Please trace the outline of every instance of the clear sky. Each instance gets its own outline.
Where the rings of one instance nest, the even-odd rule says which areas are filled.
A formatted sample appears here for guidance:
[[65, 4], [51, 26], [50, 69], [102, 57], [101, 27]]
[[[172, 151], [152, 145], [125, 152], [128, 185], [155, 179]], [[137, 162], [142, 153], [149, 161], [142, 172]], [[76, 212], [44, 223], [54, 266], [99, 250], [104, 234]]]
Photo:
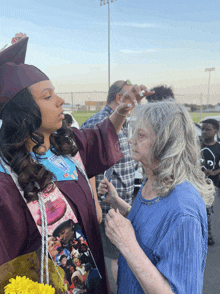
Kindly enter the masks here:
[[[162, 83], [173, 87], [177, 93], [183, 94], [186, 101], [188, 93], [207, 93], [208, 74], [203, 70], [208, 67], [215, 67], [216, 71], [211, 73], [212, 94], [220, 92], [219, 80], [220, 58], [220, 1], [195, 0], [175, 1], [168, 0], [164, 1], [160, 0], [149, 1], [143, 0], [118, 0], [110, 3], [111, 37], [111, 83], [118, 79], [130, 79], [134, 83], [143, 83], [150, 87]], [[54, 83], [58, 91], [78, 91], [107, 90], [108, 82], [108, 5], [100, 6], [100, 0], [64, 0], [60, 1], [42, 0], [35, 1], [29, 0], [6, 0], [1, 4], [0, 13], [0, 26], [1, 30], [0, 49], [6, 44], [10, 44], [11, 38], [17, 33], [22, 32], [27, 34], [29, 41], [26, 63], [34, 64], [46, 73]]]

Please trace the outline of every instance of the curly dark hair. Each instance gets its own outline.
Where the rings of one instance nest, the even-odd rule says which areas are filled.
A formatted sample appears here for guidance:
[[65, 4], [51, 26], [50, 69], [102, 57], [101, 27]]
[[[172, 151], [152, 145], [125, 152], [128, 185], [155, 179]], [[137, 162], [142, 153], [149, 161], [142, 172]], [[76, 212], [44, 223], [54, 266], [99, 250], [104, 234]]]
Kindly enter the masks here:
[[164, 85], [159, 85], [161, 86], [157, 86], [151, 89], [151, 91], [155, 91], [155, 94], [152, 95], [145, 98], [149, 101], [147, 102], [150, 102], [160, 101], [171, 98], [175, 99], [173, 91], [171, 87], [168, 87]]
[[66, 123], [66, 124], [71, 126], [73, 122], [73, 119], [71, 115], [67, 113], [68, 114], [64, 114], [64, 118], [65, 116], [64, 120]]
[[[44, 190], [49, 187], [56, 178], [54, 174], [46, 169], [39, 161], [40, 157], [46, 153], [39, 153], [39, 148], [44, 142], [44, 137], [41, 133], [37, 132], [41, 125], [41, 113], [39, 108], [28, 88], [25, 88], [16, 95], [9, 103], [5, 105], [1, 113], [2, 125], [0, 129], [0, 155], [3, 161], [11, 167], [14, 172], [18, 175], [18, 182], [24, 193], [25, 199], [29, 202], [38, 199], [37, 193]], [[50, 135], [50, 148], [53, 153], [57, 155], [69, 155], [73, 156], [77, 153], [78, 149], [75, 142], [73, 131], [63, 124], [62, 128]], [[28, 145], [29, 140], [33, 141], [35, 145], [32, 151], [35, 154], [36, 160], [34, 160], [28, 149]]]

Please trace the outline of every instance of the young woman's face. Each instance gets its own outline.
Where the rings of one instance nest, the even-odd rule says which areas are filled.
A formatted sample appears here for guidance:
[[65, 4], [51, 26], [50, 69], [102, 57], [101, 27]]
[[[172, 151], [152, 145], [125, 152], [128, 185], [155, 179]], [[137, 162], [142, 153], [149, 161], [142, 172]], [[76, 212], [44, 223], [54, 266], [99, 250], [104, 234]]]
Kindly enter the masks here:
[[156, 137], [152, 130], [148, 127], [144, 128], [137, 129], [137, 131], [130, 137], [129, 142], [131, 145], [132, 157], [135, 161], [139, 161], [146, 167], [150, 166], [149, 165], [150, 160], [152, 165], [153, 164], [155, 159], [151, 158], [151, 149], [154, 141]]
[[55, 90], [50, 80], [46, 80], [35, 84], [30, 87], [30, 91], [39, 107], [41, 112], [41, 116], [42, 122], [41, 126], [39, 130], [42, 134], [46, 133], [50, 133], [50, 134], [59, 129], [62, 127], [62, 121], [64, 118], [62, 106], [64, 102], [64, 100], [55, 94], [54, 90]]

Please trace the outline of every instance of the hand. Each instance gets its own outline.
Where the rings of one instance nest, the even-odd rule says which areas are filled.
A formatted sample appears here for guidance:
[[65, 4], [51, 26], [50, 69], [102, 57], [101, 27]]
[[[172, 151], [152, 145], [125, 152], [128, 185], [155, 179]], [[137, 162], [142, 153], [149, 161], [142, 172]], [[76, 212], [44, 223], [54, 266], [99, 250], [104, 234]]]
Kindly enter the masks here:
[[13, 44], [22, 39], [23, 38], [27, 37], [26, 34], [20, 33], [15, 34], [15, 37], [12, 38], [11, 44]]
[[208, 176], [215, 176], [215, 175], [214, 171], [212, 171], [208, 169], [203, 172]]
[[129, 247], [132, 243], [137, 242], [133, 227], [130, 221], [121, 215], [118, 209], [114, 210], [115, 209], [110, 209], [106, 217], [105, 226], [105, 230], [106, 234], [110, 240], [120, 251], [124, 249]]
[[119, 197], [115, 188], [112, 184], [112, 183], [109, 182], [106, 177], [100, 182], [100, 183], [98, 187], [98, 196], [100, 197], [106, 194], [107, 192], [107, 194], [103, 202], [105, 202], [111, 205], [112, 206], [114, 206], [115, 203], [117, 198]]
[[117, 107], [117, 111], [123, 115], [129, 114], [128, 113], [129, 111], [133, 109], [136, 105], [140, 103], [143, 98], [154, 94], [156, 92], [147, 90], [146, 86], [142, 85], [138, 86], [139, 85], [133, 85], [129, 91], [125, 92], [123, 96], [122, 97], [120, 105]]
[[102, 209], [99, 203], [98, 202], [96, 206], [97, 214], [97, 219], [99, 224], [101, 224], [102, 220]]

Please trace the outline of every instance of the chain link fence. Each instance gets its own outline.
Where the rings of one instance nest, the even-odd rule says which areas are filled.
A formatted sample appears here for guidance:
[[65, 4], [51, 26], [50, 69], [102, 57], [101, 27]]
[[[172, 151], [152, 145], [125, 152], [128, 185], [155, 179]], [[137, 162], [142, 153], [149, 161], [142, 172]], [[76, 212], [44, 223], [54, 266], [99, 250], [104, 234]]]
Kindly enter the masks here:
[[[61, 92], [57, 93], [60, 97], [64, 99], [66, 105], [64, 106], [71, 108], [72, 112], [79, 110], [93, 111], [97, 111], [102, 110], [104, 106], [107, 99], [107, 91], [95, 91], [91, 92]], [[201, 108], [204, 110], [215, 111], [220, 112], [220, 106], [215, 103], [211, 103], [207, 106], [207, 101], [211, 102], [218, 101], [220, 105], [220, 94], [214, 93], [216, 94], [209, 95], [208, 100], [206, 94], [196, 94], [192, 93], [186, 94], [181, 94], [175, 93], [175, 97], [177, 101], [183, 104], [187, 99], [188, 103], [186, 104], [189, 111], [199, 111], [201, 105], [203, 105]], [[143, 104], [147, 102], [144, 98]], [[190, 109], [193, 104], [194, 109]]]

